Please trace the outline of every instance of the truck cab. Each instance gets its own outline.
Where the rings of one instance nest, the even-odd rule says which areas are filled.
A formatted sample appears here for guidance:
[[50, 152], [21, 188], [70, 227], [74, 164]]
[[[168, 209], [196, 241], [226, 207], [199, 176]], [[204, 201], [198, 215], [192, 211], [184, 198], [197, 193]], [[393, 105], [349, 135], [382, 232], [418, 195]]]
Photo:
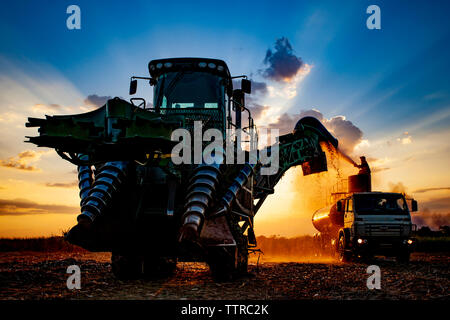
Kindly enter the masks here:
[[403, 194], [397, 193], [373, 192], [357, 192], [337, 202], [337, 210], [344, 213], [344, 224], [339, 234], [338, 251], [341, 260], [347, 260], [352, 255], [364, 257], [370, 257], [376, 254], [388, 256], [394, 256], [400, 261], [404, 262], [409, 261], [409, 257], [414, 245], [414, 240], [411, 235], [413, 225], [411, 221], [410, 211], [418, 211], [417, 210], [417, 202], [412, 200], [411, 210], [408, 207], [407, 202]]

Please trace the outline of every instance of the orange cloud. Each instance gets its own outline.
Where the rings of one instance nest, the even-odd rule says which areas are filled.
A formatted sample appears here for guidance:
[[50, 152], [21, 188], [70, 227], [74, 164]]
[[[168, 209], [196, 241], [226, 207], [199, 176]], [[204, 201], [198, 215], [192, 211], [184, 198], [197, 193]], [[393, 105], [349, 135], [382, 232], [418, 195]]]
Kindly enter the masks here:
[[73, 182], [61, 183], [51, 183], [49, 182], [45, 184], [46, 187], [50, 187], [67, 188], [72, 188], [78, 186], [78, 182], [76, 181], [71, 181]]
[[30, 162], [35, 162], [39, 160], [44, 151], [37, 152], [32, 150], [26, 150], [21, 152], [15, 157], [10, 157], [6, 159], [0, 159], [0, 166], [10, 168], [29, 171], [42, 171], [35, 166], [30, 164]]
[[35, 112], [50, 112], [61, 111], [62, 108], [61, 105], [55, 104], [36, 104], [32, 107], [32, 111]]
[[42, 204], [23, 199], [16, 199], [10, 200], [0, 199], [0, 216], [11, 215], [23, 215], [46, 214], [52, 213], [61, 214], [71, 214], [75, 213], [79, 211], [79, 207], [74, 207], [63, 205], [46, 204]]
[[431, 191], [437, 191], [446, 190], [450, 190], [450, 187], [434, 187], [430, 188], [426, 188], [415, 190], [414, 193], [423, 193]]

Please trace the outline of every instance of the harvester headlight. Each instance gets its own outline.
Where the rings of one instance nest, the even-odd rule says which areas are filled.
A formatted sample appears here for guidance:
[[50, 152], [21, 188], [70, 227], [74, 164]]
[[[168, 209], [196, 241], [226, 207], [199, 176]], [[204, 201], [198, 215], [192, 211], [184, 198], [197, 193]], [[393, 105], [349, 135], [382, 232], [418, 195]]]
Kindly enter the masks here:
[[207, 63], [205, 62], [201, 62], [198, 64], [200, 68], [205, 68], [207, 65]]
[[155, 70], [155, 66], [154, 65], [150, 65], [150, 69], [153, 70]]
[[224, 69], [224, 67], [220, 65], [217, 67], [218, 72], [219, 71], [223, 71]]
[[208, 67], [212, 69], [216, 68], [216, 64], [212, 63], [210, 63], [209, 62]]
[[171, 62], [167, 62], [163, 65], [167, 68], [168, 68], [172, 67], [172, 63]]
[[163, 66], [163, 64], [161, 63], [159, 63], [155, 66], [159, 69], [161, 69]]

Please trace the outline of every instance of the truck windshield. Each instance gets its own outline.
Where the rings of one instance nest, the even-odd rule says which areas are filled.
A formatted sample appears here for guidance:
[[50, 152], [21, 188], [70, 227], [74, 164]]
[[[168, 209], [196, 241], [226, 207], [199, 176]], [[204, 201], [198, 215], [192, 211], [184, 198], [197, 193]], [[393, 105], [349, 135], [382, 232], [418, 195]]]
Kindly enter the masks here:
[[367, 215], [371, 214], [380, 215], [390, 215], [388, 214], [397, 215], [404, 215], [408, 214], [407, 204], [403, 196], [399, 194], [354, 194], [354, 208], [357, 214], [362, 215]]
[[165, 73], [160, 76], [154, 90], [154, 106], [161, 108], [218, 108], [224, 106], [224, 98], [225, 90], [223, 84], [222, 78], [216, 75], [204, 72], [190, 71], [181, 71], [177, 72], [171, 72]]

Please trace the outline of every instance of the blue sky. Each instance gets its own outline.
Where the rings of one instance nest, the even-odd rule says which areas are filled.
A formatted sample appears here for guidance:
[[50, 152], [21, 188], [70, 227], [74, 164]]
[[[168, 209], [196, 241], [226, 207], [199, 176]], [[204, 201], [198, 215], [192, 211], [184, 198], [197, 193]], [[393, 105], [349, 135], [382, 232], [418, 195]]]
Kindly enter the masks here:
[[[371, 165], [379, 170], [373, 180], [377, 188], [385, 190], [400, 182], [410, 191], [437, 187], [438, 191], [419, 193], [423, 201], [446, 201], [445, 212], [450, 212], [450, 197], [448, 193], [450, 142], [450, 1], [364, 1], [129, 1], [30, 1], [0, 2], [0, 199], [11, 200], [17, 198], [17, 191], [26, 192], [28, 200], [38, 203], [70, 204], [76, 207], [78, 203], [74, 174], [67, 176], [74, 169], [51, 152], [46, 152], [24, 143], [24, 136], [34, 134], [23, 127], [27, 116], [41, 116], [60, 112], [75, 113], [86, 111], [85, 98], [90, 95], [128, 97], [129, 78], [133, 75], [148, 75], [147, 65], [150, 60], [159, 58], [189, 56], [218, 58], [226, 61], [233, 75], [248, 74], [253, 80], [266, 83], [270, 94], [253, 96], [252, 101], [265, 107], [268, 114], [255, 120], [257, 124], [293, 127], [288, 119], [297, 119], [302, 110], [319, 110], [325, 124], [345, 145], [345, 128], [337, 125], [351, 125], [362, 133], [348, 149], [354, 157], [364, 154], [371, 158]], [[293, 82], [277, 83], [263, 76], [265, 53], [282, 37], [287, 38], [295, 56], [301, 58], [303, 65]], [[279, 187], [283, 192], [268, 204], [267, 218], [271, 207], [284, 207], [297, 196], [289, 191], [295, 179], [290, 175]], [[66, 25], [66, 8], [74, 3], [81, 8], [81, 30], [67, 30]], [[366, 25], [366, 8], [374, 3], [381, 8], [381, 30], [367, 30]], [[17, 218], [15, 230], [10, 219], [8, 234], [27, 234], [21, 226], [28, 221]], [[37, 170], [11, 169], [11, 162], [33, 167]], [[145, 89], [142, 82], [138, 92], [147, 98], [151, 97], [150, 89]], [[69, 188], [49, 188], [49, 182], [56, 182]], [[19, 157], [26, 150], [32, 150], [27, 159]], [[304, 218], [304, 224], [311, 225], [309, 212]], [[71, 216], [63, 224], [69, 225], [74, 222]], [[269, 218], [267, 224], [273, 226]]]
[[[3, 2], [0, 15], [2, 35], [0, 50], [2, 56], [34, 72], [33, 66], [50, 66], [63, 74], [84, 94], [115, 95], [126, 96], [129, 76], [133, 74], [145, 75], [147, 62], [154, 58], [173, 56], [198, 56], [217, 57], [226, 60], [234, 74], [253, 73], [258, 77], [257, 71], [263, 68], [265, 52], [277, 38], [284, 36], [288, 38], [296, 54], [313, 67], [291, 110], [296, 111], [313, 107], [320, 109], [328, 117], [343, 114], [363, 128], [365, 132], [374, 132], [417, 121], [432, 112], [448, 107], [450, 99], [448, 95], [450, 63], [448, 59], [450, 32], [448, 16], [450, 1], [346, 1], [342, 3], [334, 1], [251, 1], [241, 2], [181, 1], [160, 2], [152, 1], [115, 2], [107, 1], [17, 1], [13, 4]], [[66, 9], [69, 4], [80, 5], [82, 17], [82, 29], [74, 31], [65, 29]], [[369, 30], [364, 26], [368, 16], [364, 10], [371, 4], [377, 4], [381, 7], [382, 30]], [[383, 119], [384, 129], [373, 118]]]

